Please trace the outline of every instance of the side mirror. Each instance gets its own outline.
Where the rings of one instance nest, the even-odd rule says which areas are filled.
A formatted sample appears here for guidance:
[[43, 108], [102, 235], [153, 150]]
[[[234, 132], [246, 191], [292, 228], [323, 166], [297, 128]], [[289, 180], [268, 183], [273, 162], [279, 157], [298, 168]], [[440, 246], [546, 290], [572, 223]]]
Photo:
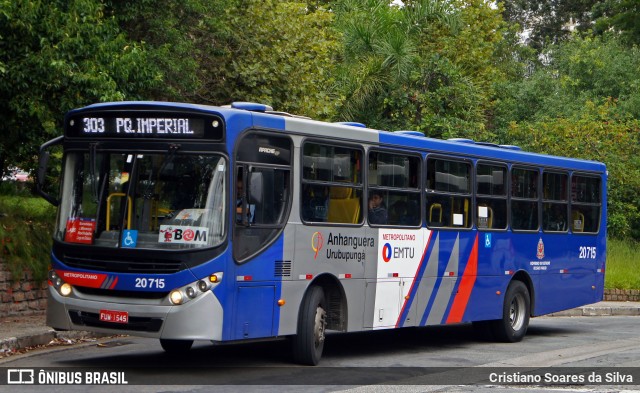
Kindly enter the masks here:
[[44, 186], [49, 163], [50, 153], [48, 149], [53, 146], [60, 145], [63, 140], [63, 136], [60, 136], [45, 143], [40, 147], [39, 154], [39, 166], [36, 175], [36, 192], [46, 200], [54, 206], [58, 206], [60, 201], [44, 191]]

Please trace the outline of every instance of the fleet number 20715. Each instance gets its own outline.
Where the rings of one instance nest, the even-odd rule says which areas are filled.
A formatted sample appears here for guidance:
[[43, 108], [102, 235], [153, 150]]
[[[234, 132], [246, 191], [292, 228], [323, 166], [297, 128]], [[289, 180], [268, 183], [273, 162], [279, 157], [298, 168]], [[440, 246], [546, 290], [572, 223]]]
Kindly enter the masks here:
[[162, 278], [159, 279], [155, 278], [143, 278], [139, 277], [135, 279], [135, 287], [138, 288], [152, 288], [163, 289], [165, 286], [165, 280]]
[[579, 258], [582, 259], [595, 259], [597, 254], [597, 249], [598, 248], [594, 247], [581, 246], [580, 248], [579, 246]]

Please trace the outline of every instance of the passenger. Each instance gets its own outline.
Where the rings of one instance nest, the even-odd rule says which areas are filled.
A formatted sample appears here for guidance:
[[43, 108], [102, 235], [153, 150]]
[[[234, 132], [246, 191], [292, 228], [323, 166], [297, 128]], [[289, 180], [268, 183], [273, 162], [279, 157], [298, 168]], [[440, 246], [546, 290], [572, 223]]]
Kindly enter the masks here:
[[387, 209], [386, 208], [383, 197], [381, 192], [377, 191], [373, 191], [370, 196], [368, 204], [369, 209], [368, 214], [368, 219], [370, 224], [386, 224], [388, 219]]
[[[236, 206], [236, 221], [241, 224], [243, 221], [242, 213], [244, 208], [244, 203], [246, 196], [244, 192], [244, 183], [243, 179], [242, 172], [239, 172], [237, 177]], [[249, 204], [247, 207], [247, 223], [253, 223], [255, 219], [255, 205]]]

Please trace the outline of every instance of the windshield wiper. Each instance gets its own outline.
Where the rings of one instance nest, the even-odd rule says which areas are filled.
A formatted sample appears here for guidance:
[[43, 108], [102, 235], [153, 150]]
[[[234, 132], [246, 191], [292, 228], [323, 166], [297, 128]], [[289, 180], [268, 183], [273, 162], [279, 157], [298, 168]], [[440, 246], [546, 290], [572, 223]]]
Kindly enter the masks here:
[[[158, 171], [157, 176], [158, 180], [168, 165], [172, 162], [175, 157], [176, 153], [181, 146], [180, 144], [169, 144], [168, 152], [163, 162]], [[153, 195], [154, 194], [150, 194], [151, 188], [154, 184], [152, 180], [152, 173], [150, 173], [148, 181], [145, 187], [142, 195], [144, 199], [152, 199]]]

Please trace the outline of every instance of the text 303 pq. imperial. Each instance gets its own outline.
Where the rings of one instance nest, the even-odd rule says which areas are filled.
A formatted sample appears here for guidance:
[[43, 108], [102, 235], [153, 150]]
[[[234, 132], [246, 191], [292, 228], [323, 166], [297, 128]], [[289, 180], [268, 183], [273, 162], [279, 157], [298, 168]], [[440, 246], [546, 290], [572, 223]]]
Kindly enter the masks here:
[[[384, 132], [352, 124], [325, 123], [279, 113], [264, 105], [241, 103], [218, 107], [152, 102], [101, 103], [72, 111], [66, 116], [64, 135], [42, 146], [38, 186], [42, 195], [59, 207], [52, 254], [47, 322], [53, 328], [127, 334], [158, 338], [166, 351], [187, 351], [195, 339], [220, 342], [291, 337], [296, 362], [316, 365], [321, 357], [327, 329], [344, 332], [470, 322], [482, 333], [502, 341], [517, 342], [525, 336], [529, 318], [602, 300], [606, 244], [606, 167], [600, 163], [527, 153], [513, 146], [497, 146], [465, 140], [434, 140], [415, 132]], [[50, 147], [60, 144], [64, 153], [58, 199], [42, 191]]]

